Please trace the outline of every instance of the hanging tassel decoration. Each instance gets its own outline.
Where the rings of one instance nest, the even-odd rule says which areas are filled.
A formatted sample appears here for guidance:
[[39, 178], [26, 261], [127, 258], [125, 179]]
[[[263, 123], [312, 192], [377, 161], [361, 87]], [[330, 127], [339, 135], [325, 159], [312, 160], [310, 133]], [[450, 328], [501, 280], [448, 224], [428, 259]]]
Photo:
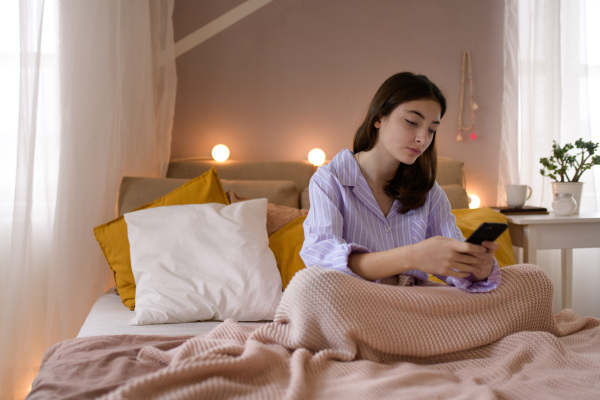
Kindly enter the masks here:
[[[458, 133], [456, 137], [456, 141], [463, 141], [462, 132], [467, 132], [471, 131], [470, 138], [472, 140], [477, 140], [477, 135], [475, 131], [475, 111], [479, 109], [479, 106], [475, 103], [474, 98], [473, 83], [472, 74], [471, 57], [469, 51], [464, 51], [462, 59], [462, 67], [461, 86], [459, 106], [458, 125]], [[463, 121], [462, 121], [464, 109], [465, 83], [465, 77], [467, 73], [468, 68], [468, 77], [467, 75], [470, 95], [470, 108], [471, 124], [467, 126], [463, 125]]]

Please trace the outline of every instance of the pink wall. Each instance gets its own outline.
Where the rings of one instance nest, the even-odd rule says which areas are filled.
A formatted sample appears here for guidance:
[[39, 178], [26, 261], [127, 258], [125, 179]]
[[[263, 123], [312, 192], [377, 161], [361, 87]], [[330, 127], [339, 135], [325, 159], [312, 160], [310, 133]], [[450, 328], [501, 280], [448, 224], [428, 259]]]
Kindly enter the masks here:
[[[276, 0], [177, 58], [178, 88], [171, 157], [208, 156], [214, 144], [225, 143], [230, 147], [232, 160], [304, 160], [310, 148], [319, 147], [330, 157], [343, 148], [351, 148], [353, 135], [375, 90], [391, 74], [405, 70], [426, 74], [445, 92], [449, 105], [437, 138], [439, 154], [465, 161], [468, 189], [478, 193], [484, 205], [495, 205], [500, 135], [503, 68], [503, 0]], [[245, 0], [176, 0], [174, 16], [175, 40], [179, 40], [238, 5]], [[476, 113], [478, 140], [456, 141], [462, 53], [464, 49], [472, 53], [475, 96], [479, 109]]]

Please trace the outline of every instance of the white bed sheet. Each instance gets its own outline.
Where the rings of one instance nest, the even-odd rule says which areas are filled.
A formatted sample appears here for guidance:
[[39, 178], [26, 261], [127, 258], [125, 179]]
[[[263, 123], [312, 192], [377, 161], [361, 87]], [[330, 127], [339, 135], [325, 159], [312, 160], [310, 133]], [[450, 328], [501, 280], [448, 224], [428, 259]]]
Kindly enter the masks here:
[[135, 326], [128, 325], [135, 315], [135, 312], [128, 309], [122, 302], [120, 298], [114, 289], [110, 289], [100, 297], [93, 306], [79, 332], [77, 337], [85, 337], [107, 335], [132, 334], [149, 335], [163, 335], [167, 336], [184, 335], [200, 335], [208, 333], [210, 330], [222, 323], [222, 321], [202, 321], [190, 323]]

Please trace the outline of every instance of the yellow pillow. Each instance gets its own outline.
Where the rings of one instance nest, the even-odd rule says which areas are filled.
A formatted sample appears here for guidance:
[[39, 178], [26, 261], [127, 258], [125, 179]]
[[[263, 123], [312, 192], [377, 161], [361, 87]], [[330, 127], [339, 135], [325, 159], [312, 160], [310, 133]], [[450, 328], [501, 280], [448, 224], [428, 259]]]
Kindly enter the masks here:
[[[123, 215], [109, 222], [94, 228], [94, 234], [104, 254], [113, 273], [117, 289], [123, 303], [132, 311], [135, 307], [135, 280], [131, 269], [130, 252], [126, 223]], [[140, 207], [136, 210], [162, 206], [212, 203], [229, 204], [229, 201], [221, 185], [216, 168], [212, 166], [211, 170], [192, 180], [164, 196]]]
[[282, 280], [282, 288], [285, 289], [295, 273], [304, 268], [305, 265], [299, 254], [304, 241], [304, 236], [303, 223], [307, 216], [300, 216], [287, 224], [278, 230], [269, 237], [269, 246], [275, 256]]
[[[485, 207], [474, 209], [454, 209], [451, 211], [456, 218], [457, 225], [461, 230], [466, 239], [482, 222], [498, 222], [507, 223], [506, 215]], [[516, 262], [509, 233], [507, 229], [496, 241], [500, 247], [495, 253], [495, 257], [500, 267], [516, 264]]]

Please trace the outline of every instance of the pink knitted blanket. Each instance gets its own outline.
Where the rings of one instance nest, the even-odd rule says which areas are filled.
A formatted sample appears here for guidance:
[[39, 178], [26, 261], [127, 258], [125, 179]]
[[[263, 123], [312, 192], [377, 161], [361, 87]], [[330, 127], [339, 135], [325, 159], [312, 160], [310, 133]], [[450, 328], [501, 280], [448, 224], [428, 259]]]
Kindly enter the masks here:
[[260, 399], [454, 399], [544, 399], [561, 398], [600, 399], [600, 320], [580, 316], [569, 310], [552, 315], [552, 284], [542, 270], [532, 265], [519, 265], [502, 268], [502, 284], [491, 293], [473, 294], [442, 285], [400, 287], [375, 284], [337, 272], [313, 267], [299, 272], [287, 288], [273, 322], [261, 325], [241, 325], [233, 321], [227, 321], [206, 335], [189, 339], [179, 347], [166, 351], [150, 346], [142, 348], [137, 360], [164, 366], [156, 372], [135, 379], [105, 396], [106, 399], [142, 398], [147, 399], [224, 399], [237, 398]]

